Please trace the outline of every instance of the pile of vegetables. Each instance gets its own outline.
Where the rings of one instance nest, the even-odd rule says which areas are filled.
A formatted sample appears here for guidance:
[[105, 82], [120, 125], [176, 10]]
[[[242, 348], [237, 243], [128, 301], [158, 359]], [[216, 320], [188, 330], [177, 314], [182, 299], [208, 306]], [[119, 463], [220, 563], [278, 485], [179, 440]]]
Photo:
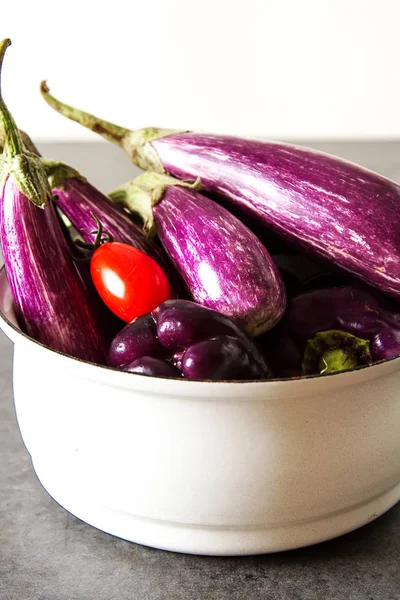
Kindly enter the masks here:
[[[289, 144], [151, 128], [131, 131], [78, 110], [55, 99], [44, 82], [40, 90], [47, 103], [63, 115], [82, 124], [122, 147], [144, 172], [133, 181], [122, 184], [107, 197], [70, 166], [41, 156], [27, 135], [19, 131], [0, 94], [0, 135], [3, 151], [0, 161], [0, 231], [5, 267], [21, 329], [40, 343], [72, 357], [142, 375], [207, 380], [250, 380], [321, 375], [365, 366], [400, 354], [400, 234], [397, 226], [400, 215], [400, 186], [383, 177], [337, 158]], [[10, 40], [0, 43], [0, 69]]]

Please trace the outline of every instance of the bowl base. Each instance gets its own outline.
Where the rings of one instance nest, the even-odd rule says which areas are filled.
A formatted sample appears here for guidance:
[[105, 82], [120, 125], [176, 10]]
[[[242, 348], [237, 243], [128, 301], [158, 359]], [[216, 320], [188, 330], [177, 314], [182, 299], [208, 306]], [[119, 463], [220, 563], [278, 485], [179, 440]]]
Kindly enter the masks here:
[[199, 555], [224, 556], [242, 556], [277, 552], [296, 549], [329, 540], [354, 530], [374, 520], [394, 506], [400, 499], [400, 482], [383, 493], [357, 505], [311, 520], [296, 522], [277, 526], [221, 527], [170, 522], [138, 516], [118, 511], [102, 505], [97, 495], [91, 496], [89, 490], [80, 490], [79, 496], [73, 493], [75, 486], [58, 474], [48, 470], [46, 466], [34, 460], [34, 468], [39, 481], [52, 498], [70, 513], [88, 524], [107, 533], [131, 542], [163, 550]]

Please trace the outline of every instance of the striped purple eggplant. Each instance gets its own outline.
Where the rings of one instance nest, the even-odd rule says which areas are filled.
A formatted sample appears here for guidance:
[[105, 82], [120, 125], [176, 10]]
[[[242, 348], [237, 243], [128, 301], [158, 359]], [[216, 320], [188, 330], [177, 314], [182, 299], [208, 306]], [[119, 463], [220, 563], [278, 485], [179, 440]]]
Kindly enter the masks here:
[[[168, 273], [172, 284], [176, 281], [176, 276], [167, 257], [161, 248], [153, 241], [147, 238], [140, 227], [127, 215], [111, 202], [109, 198], [71, 169], [67, 170], [61, 163], [53, 163], [57, 166], [47, 170], [52, 191], [55, 196], [57, 205], [68, 218], [86, 242], [93, 243], [95, 236], [92, 231], [96, 228], [92, 213], [100, 220], [105, 231], [111, 234], [115, 241], [129, 244], [141, 250], [153, 258]], [[64, 175], [53, 176], [58, 166]]]
[[191, 296], [198, 303], [228, 316], [250, 335], [258, 335], [272, 328], [282, 318], [286, 305], [286, 291], [279, 271], [265, 247], [253, 233], [238, 219], [217, 203], [192, 189], [178, 185], [176, 180], [147, 172], [109, 195], [115, 200], [124, 201], [128, 208], [135, 210], [136, 193], [140, 193], [140, 205], [143, 206], [143, 187], [151, 193], [151, 185], [155, 185], [159, 195], [157, 202], [152, 209], [159, 238], [165, 250], [184, 281]]
[[[51, 198], [51, 192], [43, 166], [39, 158], [34, 154], [24, 151], [22, 141], [12, 117], [4, 104], [0, 93], [0, 125], [4, 135], [4, 148], [0, 163], [0, 222], [1, 244], [6, 272], [12, 295], [19, 324], [22, 330], [37, 341], [53, 349], [84, 360], [104, 364], [106, 351], [99, 328], [92, 315], [82, 281], [70, 257], [68, 244], [63, 235]], [[11, 42], [5, 39], [0, 45], [0, 71], [6, 49]]]
[[166, 172], [182, 179], [200, 177], [204, 189], [225, 199], [226, 203], [257, 219], [272, 230], [312, 256], [321, 258], [395, 297], [400, 298], [400, 233], [398, 227], [400, 215], [400, 187], [395, 183], [362, 167], [322, 153], [287, 144], [189, 132], [182, 133], [152, 128], [130, 131], [76, 110], [55, 100], [48, 92], [47, 86], [42, 84], [42, 94], [51, 106], [69, 118], [81, 123], [124, 148], [138, 166], [160, 172]]

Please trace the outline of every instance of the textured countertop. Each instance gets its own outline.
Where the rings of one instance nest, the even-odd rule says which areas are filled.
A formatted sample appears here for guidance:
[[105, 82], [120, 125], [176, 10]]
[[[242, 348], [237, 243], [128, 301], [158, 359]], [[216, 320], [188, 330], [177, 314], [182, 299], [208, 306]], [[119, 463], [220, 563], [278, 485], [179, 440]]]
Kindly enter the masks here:
[[[17, 425], [12, 398], [12, 345], [0, 332], [0, 600], [262, 600], [400, 600], [400, 503], [385, 515], [357, 531], [332, 541], [304, 549], [279, 554], [240, 558], [219, 558], [184, 555], [156, 550], [120, 540], [91, 527], [67, 513], [43, 489], [33, 471], [30, 458], [22, 442]], [[118, 149], [106, 144], [43, 144], [39, 147], [45, 155], [64, 160], [79, 169], [94, 183], [107, 192], [119, 183], [134, 177], [136, 170]], [[384, 143], [308, 143], [313, 147], [339, 155], [400, 181], [400, 142]]]

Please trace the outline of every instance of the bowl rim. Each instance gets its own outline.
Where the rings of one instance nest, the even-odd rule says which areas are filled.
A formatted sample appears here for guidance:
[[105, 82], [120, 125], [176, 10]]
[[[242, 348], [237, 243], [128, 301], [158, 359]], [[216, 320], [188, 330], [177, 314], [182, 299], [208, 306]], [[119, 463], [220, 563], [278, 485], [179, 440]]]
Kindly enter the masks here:
[[[38, 346], [43, 350], [78, 364], [91, 368], [118, 374], [119, 376], [128, 377], [136, 376], [142, 379], [153, 381], [168, 381], [181, 382], [185, 385], [213, 384], [238, 385], [254, 385], [280, 383], [284, 384], [297, 383], [309, 381], [325, 381], [328, 379], [340, 377], [343, 381], [344, 377], [357, 372], [375, 370], [384, 364], [391, 363], [400, 358], [400, 354], [389, 358], [378, 361], [369, 365], [361, 365], [355, 368], [322, 375], [318, 374], [280, 378], [261, 379], [253, 380], [217, 380], [195, 379], [188, 379], [173, 377], [157, 376], [157, 377], [127, 372], [112, 366], [91, 362], [72, 356], [51, 348], [29, 336], [7, 318], [3, 311], [1, 304], [0, 306], [0, 320], [4, 323], [0, 324], [0, 328], [7, 336], [7, 332], [4, 330], [3, 324], [16, 335], [21, 337], [28, 343]], [[4, 264], [0, 269], [0, 279], [5, 278], [8, 284], [7, 276]], [[16, 343], [12, 337], [8, 336], [14, 344]]]

